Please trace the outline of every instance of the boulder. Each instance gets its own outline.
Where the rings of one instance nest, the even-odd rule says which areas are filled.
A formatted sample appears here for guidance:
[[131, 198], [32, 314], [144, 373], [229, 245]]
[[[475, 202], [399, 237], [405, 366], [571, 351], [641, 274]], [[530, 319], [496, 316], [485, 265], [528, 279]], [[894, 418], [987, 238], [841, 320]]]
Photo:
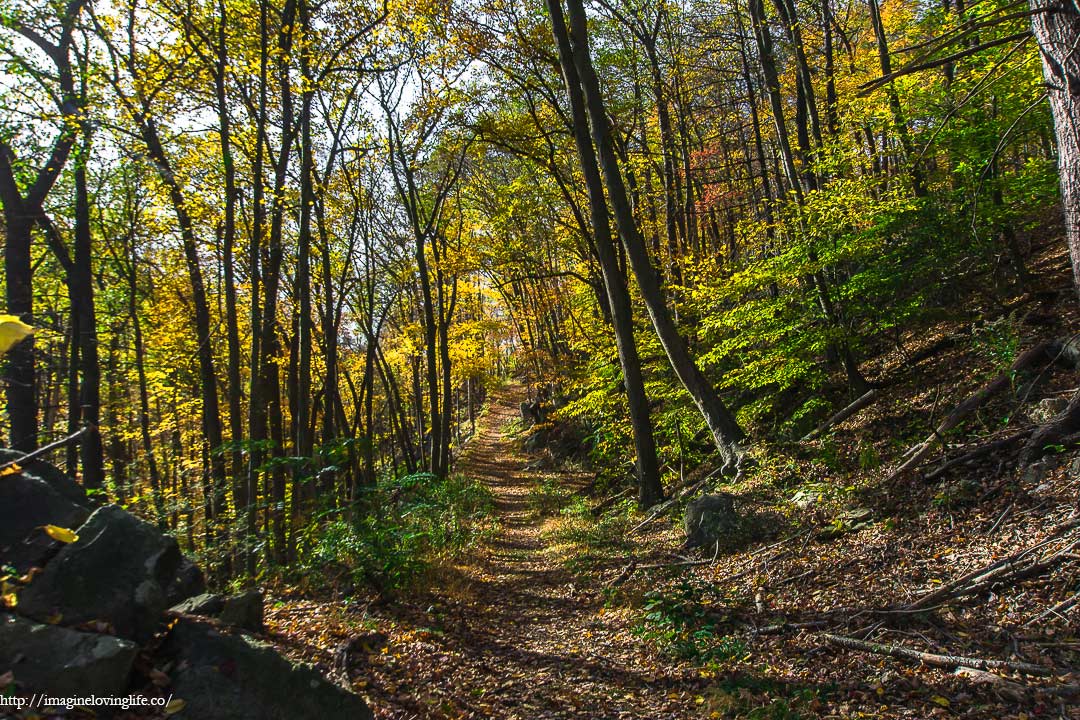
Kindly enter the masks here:
[[175, 662], [170, 692], [185, 703], [184, 708], [173, 716], [179, 720], [293, 720], [297, 718], [319, 718], [323, 720], [367, 720], [374, 717], [362, 699], [329, 682], [311, 666], [293, 663], [278, 654], [270, 645], [240, 634], [230, 634], [209, 623], [182, 617], [172, 629], [163, 649]]
[[206, 589], [205, 578], [201, 569], [185, 556], [181, 558], [180, 564], [173, 578], [166, 589], [167, 602], [170, 606], [175, 605], [189, 598], [205, 593]]
[[76, 528], [83, 524], [91, 513], [84, 503], [74, 502], [67, 493], [41, 476], [27, 472], [0, 477], [0, 564], [13, 566], [19, 573], [25, 573], [31, 566], [43, 564], [58, 547], [40, 528], [45, 525], [54, 525], [66, 528]]
[[212, 593], [204, 593], [189, 598], [171, 607], [170, 611], [179, 614], [189, 614], [212, 618], [218, 616], [224, 608], [225, 601], [222, 596]]
[[729, 547], [734, 544], [741, 538], [743, 530], [743, 520], [734, 508], [734, 498], [727, 494], [710, 494], [696, 498], [689, 503], [684, 514], [684, 529], [687, 537], [685, 547], [690, 548], [700, 547], [711, 549], [719, 543], [719, 547]]
[[1031, 420], [1038, 424], [1045, 424], [1050, 422], [1056, 417], [1065, 411], [1068, 406], [1068, 399], [1061, 397], [1043, 398], [1028, 411], [1028, 415]]
[[225, 598], [223, 609], [218, 617], [221, 622], [243, 629], [254, 632], [260, 632], [264, 629], [263, 620], [263, 593], [257, 589], [250, 589], [241, 593]]
[[171, 612], [217, 619], [222, 623], [253, 632], [261, 632], [263, 628], [263, 593], [257, 589], [251, 589], [235, 595], [225, 597], [210, 593], [206, 593], [192, 597], [172, 607]]
[[[71, 502], [89, 508], [90, 506], [85, 490], [74, 479], [51, 464], [39, 459], [26, 462], [20, 462], [21, 474], [42, 480]], [[0, 448], [0, 463], [6, 463], [14, 460], [18, 461], [24, 454], [18, 451], [6, 448]]]
[[59, 553], [21, 594], [19, 608], [21, 613], [40, 620], [58, 615], [66, 626], [92, 621], [104, 621], [121, 637], [143, 641], [149, 639], [158, 628], [162, 614], [168, 607], [166, 589], [175, 579], [182, 557], [175, 539], [162, 534], [155, 528], [113, 504], [96, 510], [78, 531], [79, 539], [63, 548]]
[[112, 636], [81, 632], [56, 626], [39, 624], [14, 615], [0, 614], [0, 675], [10, 670], [26, 693], [43, 692], [63, 696], [83, 695], [118, 696], [125, 694], [132, 668], [138, 649], [134, 643]]

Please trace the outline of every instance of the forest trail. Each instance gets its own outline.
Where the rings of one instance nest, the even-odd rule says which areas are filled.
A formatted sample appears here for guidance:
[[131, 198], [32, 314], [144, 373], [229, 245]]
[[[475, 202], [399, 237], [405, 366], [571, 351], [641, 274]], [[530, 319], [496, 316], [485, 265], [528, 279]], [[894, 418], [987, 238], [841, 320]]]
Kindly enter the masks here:
[[[399, 620], [399, 631], [391, 633], [389, 651], [371, 658], [373, 675], [361, 691], [370, 696], [377, 715], [386, 718], [696, 718], [693, 690], [702, 680], [691, 668], [657, 662], [630, 631], [628, 618], [605, 610], [598, 582], [588, 582], [588, 593], [578, 586], [543, 533], [544, 520], [530, 510], [529, 493], [544, 473], [526, 469], [531, 459], [519, 451], [504, 430], [517, 415], [526, 391], [518, 384], [495, 391], [458, 468], [485, 483], [495, 496], [499, 525], [495, 535], [431, 590], [427, 607]], [[585, 479], [571, 476], [560, 479], [570, 482]]]

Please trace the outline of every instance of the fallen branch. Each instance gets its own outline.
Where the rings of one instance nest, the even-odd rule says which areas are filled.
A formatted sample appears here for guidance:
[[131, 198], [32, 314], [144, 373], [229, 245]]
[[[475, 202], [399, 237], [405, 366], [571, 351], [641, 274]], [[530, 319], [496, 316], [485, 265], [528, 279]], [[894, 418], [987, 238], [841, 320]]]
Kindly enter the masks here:
[[922, 443], [914, 446], [905, 453], [906, 460], [889, 475], [886, 481], [892, 481], [918, 466], [933, 449], [946, 433], [955, 428], [964, 420], [985, 404], [989, 399], [1010, 385], [1015, 374], [1050, 360], [1050, 350], [1053, 345], [1050, 341], [1041, 341], [1033, 347], [1021, 354], [1012, 364], [1007, 372], [1001, 373], [955, 407]]
[[[1074, 520], [1059, 526], [1052, 531], [1051, 536], [1037, 544], [970, 572], [915, 600], [902, 608], [909, 611], [933, 605], [943, 598], [956, 596], [960, 594], [968, 594], [992, 580], [996, 582], [1000, 576], [1010, 571], [1015, 571], [1015, 565], [1029, 555], [1058, 540], [1064, 534], [1078, 525], [1080, 521]], [[1060, 550], [1053, 558], [1062, 555]]]
[[65, 437], [48, 444], [16, 459], [3, 463], [0, 467], [0, 472], [43, 456], [54, 450], [64, 446], [80, 438], [91, 429], [87, 426]]
[[1037, 617], [1025, 623], [1022, 627], [1028, 627], [1052, 615], [1059, 615], [1073, 608], [1080, 600], [1080, 592], [1076, 592], [1070, 597], [1048, 609]]
[[670, 508], [683, 498], [699, 489], [722, 472], [723, 468], [718, 468], [700, 480], [682, 489], [679, 493], [657, 506], [648, 517], [630, 530], [630, 534], [633, 534], [657, 519], [667, 512]]
[[929, 482], [937, 479], [954, 467], [972, 462], [974, 460], [998, 450], [1009, 446], [1031, 435], [1034, 430], [1033, 426], [1007, 436], [980, 445], [962, 455], [947, 461], [923, 476], [923, 479]]
[[854, 401], [832, 416], [822, 424], [802, 438], [802, 442], [808, 442], [818, 437], [836, 425], [844, 421], [870, 405], [879, 397], [880, 393], [878, 389], [871, 389]]
[[1023, 662], [938, 654], [920, 651], [897, 645], [886, 645], [828, 633], [823, 633], [819, 635], [832, 645], [848, 649], [884, 655], [899, 659], [915, 661], [929, 666], [952, 670], [961, 667], [967, 667], [985, 671], [993, 669], [1006, 670], [1036, 676], [1048, 676], [1053, 673], [1052, 669], [1039, 665]]
[[631, 494], [636, 489], [633, 487], [628, 487], [622, 491], [606, 499], [597, 505], [591, 508], [590, 512], [593, 517], [598, 517], [606, 510], [613, 505], [619, 500]]
[[[625, 582], [638, 570], [643, 570], [710, 565], [716, 562], [719, 552], [719, 543], [711, 559], [685, 560], [663, 563], [657, 563], [645, 565], [636, 565], [636, 560], [628, 565], [616, 579], [609, 583], [609, 587], [620, 585]], [[812, 530], [807, 530], [754, 551], [747, 556], [748, 561], [770, 550], [777, 548], [809, 534]], [[756, 562], [751, 562], [745, 569], [725, 579], [726, 583], [742, 578], [754, 570], [756, 566]], [[777, 559], [790, 551], [782, 550], [765, 558], [766, 562]]]
[[753, 633], [755, 636], [760, 635], [774, 635], [797, 630], [808, 629], [817, 629], [828, 625], [828, 621], [809, 621], [811, 622], [791, 623], [783, 623], [766, 626], [755, 629]]

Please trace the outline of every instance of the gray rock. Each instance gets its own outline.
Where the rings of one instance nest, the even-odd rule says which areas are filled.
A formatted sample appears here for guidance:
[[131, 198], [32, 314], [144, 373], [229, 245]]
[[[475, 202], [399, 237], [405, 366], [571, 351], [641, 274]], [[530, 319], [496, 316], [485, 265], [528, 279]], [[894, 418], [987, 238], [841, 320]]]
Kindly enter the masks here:
[[20, 596], [19, 612], [38, 620], [60, 613], [63, 624], [72, 625], [90, 621], [106, 621], [119, 636], [142, 641], [149, 639], [158, 628], [161, 616], [168, 606], [166, 589], [176, 576], [182, 557], [175, 539], [162, 534], [155, 528], [114, 505], [109, 505], [96, 510], [78, 531], [79, 540], [64, 547]]
[[171, 675], [173, 682], [169, 692], [186, 704], [174, 717], [178, 720], [294, 720], [298, 718], [319, 718], [323, 720], [367, 720], [373, 717], [363, 700], [329, 682], [310, 666], [292, 663], [277, 653], [272, 646], [243, 635], [226, 633], [205, 622], [182, 617], [171, 631], [163, 650], [175, 660], [176, 669]]
[[43, 692], [64, 696], [93, 694], [116, 697], [125, 693], [138, 648], [134, 643], [111, 636], [80, 632], [56, 626], [39, 624], [17, 616], [0, 614], [0, 674], [10, 670], [25, 692]]
[[238, 594], [226, 597], [210, 593], [206, 593], [188, 599], [172, 607], [172, 612], [218, 619], [222, 623], [253, 632], [261, 632], [263, 628], [263, 593], [256, 588]]
[[241, 593], [225, 598], [224, 605], [219, 617], [222, 622], [233, 626], [254, 632], [261, 632], [263, 628], [263, 593], [257, 589], [251, 589]]
[[726, 494], [711, 494], [696, 498], [689, 503], [684, 514], [684, 529], [687, 537], [685, 547], [690, 548], [698, 547], [711, 548], [719, 543], [719, 547], [729, 547], [740, 539], [744, 528], [742, 520], [734, 506], [734, 497]]
[[187, 599], [170, 608], [171, 612], [196, 615], [204, 617], [217, 617], [225, 607], [225, 601], [222, 596], [212, 593], [204, 593]]
[[1052, 397], [1042, 399], [1037, 403], [1028, 411], [1028, 415], [1031, 420], [1038, 424], [1045, 424], [1049, 422], [1064, 411], [1068, 406], [1068, 400], [1064, 398], [1058, 398]]
[[175, 605], [189, 598], [205, 593], [206, 589], [206, 583], [202, 570], [186, 557], [182, 557], [178, 570], [166, 589], [167, 602], [170, 606]]
[[44, 525], [54, 525], [66, 528], [76, 528], [83, 524], [91, 513], [82, 497], [82, 503], [73, 501], [62, 484], [54, 484], [43, 476], [28, 471], [0, 478], [0, 564], [11, 565], [23, 574], [32, 566], [42, 564], [56, 549], [55, 543], [39, 528]]
[[[24, 463], [20, 462], [23, 475], [37, 478], [47, 483], [65, 498], [74, 503], [89, 508], [90, 506], [84, 488], [72, 478], [53, 465], [42, 460], [32, 460]], [[0, 463], [4, 463], [21, 458], [24, 454], [20, 452], [6, 448], [0, 448]]]

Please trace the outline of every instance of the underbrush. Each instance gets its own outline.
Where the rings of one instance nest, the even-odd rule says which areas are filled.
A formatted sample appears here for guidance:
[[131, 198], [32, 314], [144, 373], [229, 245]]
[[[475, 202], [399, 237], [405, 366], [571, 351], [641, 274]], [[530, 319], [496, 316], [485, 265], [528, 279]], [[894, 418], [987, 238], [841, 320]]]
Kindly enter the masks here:
[[[325, 577], [330, 576], [346, 580], [346, 589], [366, 585], [380, 592], [399, 590], [412, 585], [439, 560], [458, 556], [493, 529], [493, 499], [489, 490], [477, 481], [457, 475], [442, 479], [428, 473], [418, 473], [404, 477], [384, 480], [366, 490], [362, 499], [346, 514], [310, 527], [301, 557], [303, 567]], [[338, 572], [327, 572], [327, 568], [336, 568]]]
[[674, 659], [690, 661], [702, 665], [745, 659], [748, 655], [747, 647], [740, 639], [723, 633], [721, 626], [725, 617], [723, 599], [717, 596], [715, 586], [699, 580], [690, 574], [674, 585], [649, 591], [642, 597], [641, 616], [634, 628], [634, 633], [661, 654]]
[[573, 500], [573, 492], [555, 475], [544, 475], [539, 478], [528, 491], [527, 501], [531, 514], [536, 517], [545, 517], [553, 515], [565, 509]]

